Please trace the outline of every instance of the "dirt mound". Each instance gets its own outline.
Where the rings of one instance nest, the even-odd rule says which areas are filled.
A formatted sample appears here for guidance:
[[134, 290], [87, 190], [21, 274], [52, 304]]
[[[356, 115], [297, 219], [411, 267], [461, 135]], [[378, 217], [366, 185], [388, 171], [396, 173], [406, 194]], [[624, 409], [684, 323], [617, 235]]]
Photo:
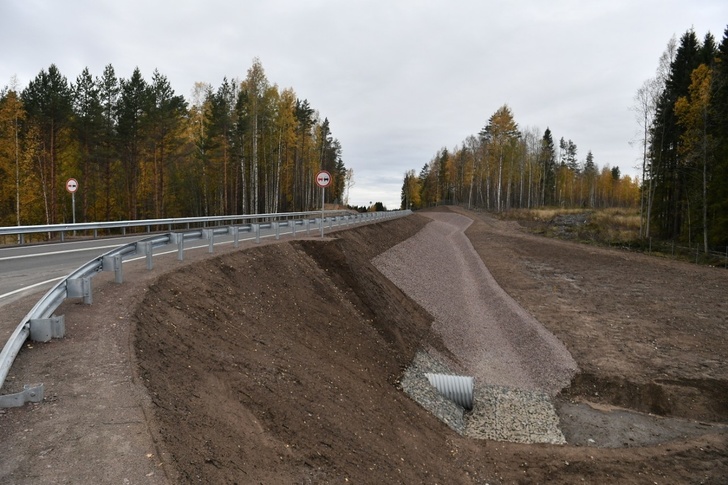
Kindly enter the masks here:
[[[424, 222], [416, 217], [384, 229], [363, 228], [329, 241], [297, 241], [228, 255], [167, 275], [151, 286], [138, 312], [136, 349], [143, 379], [151, 391], [161, 433], [182, 481], [266, 483], [309, 483], [347, 478], [364, 483], [375, 473], [385, 481], [425, 482], [432, 473], [441, 480], [450, 473], [411, 466], [411, 449], [417, 449], [423, 464], [449, 449], [443, 426], [400, 392], [396, 386], [397, 379], [420, 345], [442, 346], [429, 331], [430, 317], [382, 277], [377, 278], [366, 256], [389, 245], [380, 236], [396, 227], [399, 239], [415, 232]], [[368, 232], [378, 237], [368, 241]]]
[[[428, 220], [414, 215], [408, 218], [337, 233], [335, 239], [294, 241], [223, 255], [163, 276], [151, 287], [136, 311], [136, 353], [140, 374], [152, 396], [155, 430], [165, 451], [167, 472], [173, 482], [230, 483], [504, 483], [555, 480], [561, 483], [605, 482], [622, 483], [685, 482], [720, 483], [728, 473], [728, 447], [725, 434], [709, 431], [694, 438], [678, 437], [666, 445], [625, 449], [517, 444], [464, 439], [406, 397], [397, 387], [397, 381], [419, 347], [445, 348], [430, 330], [431, 318], [369, 264], [369, 259], [417, 232]], [[531, 255], [509, 260], [516, 245], [497, 251], [493, 239], [502, 243], [514, 228], [507, 226], [496, 237], [481, 220], [470, 231], [471, 241], [484, 236], [486, 241], [474, 247], [493, 249], [490, 258], [503, 258], [493, 274], [512, 296], [535, 288], [536, 280], [522, 280], [520, 261], [530, 261]], [[560, 315], [543, 318], [535, 303], [527, 308], [570, 346], [579, 341], [565, 335], [567, 318], [562, 328], [553, 323]], [[601, 380], [605, 375], [591, 345], [576, 360]], [[516, 270], [512, 279], [501, 270], [509, 262]], [[636, 381], [642, 374], [627, 373], [624, 378]], [[617, 365], [608, 372], [620, 373]]]

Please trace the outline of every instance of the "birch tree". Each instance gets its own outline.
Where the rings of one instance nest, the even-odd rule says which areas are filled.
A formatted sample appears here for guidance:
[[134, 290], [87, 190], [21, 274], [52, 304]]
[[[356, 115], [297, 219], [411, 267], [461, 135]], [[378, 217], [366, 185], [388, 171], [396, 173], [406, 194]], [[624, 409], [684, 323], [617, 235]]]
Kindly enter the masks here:
[[241, 89], [241, 95], [245, 97], [247, 101], [248, 113], [248, 120], [250, 124], [250, 138], [251, 144], [250, 167], [250, 206], [252, 213], [257, 214], [259, 211], [259, 198], [260, 194], [259, 181], [259, 167], [260, 163], [258, 150], [259, 138], [259, 124], [263, 108], [263, 98], [265, 93], [269, 86], [263, 67], [259, 59], [255, 58], [252, 66], [248, 70], [246, 79], [242, 82]]

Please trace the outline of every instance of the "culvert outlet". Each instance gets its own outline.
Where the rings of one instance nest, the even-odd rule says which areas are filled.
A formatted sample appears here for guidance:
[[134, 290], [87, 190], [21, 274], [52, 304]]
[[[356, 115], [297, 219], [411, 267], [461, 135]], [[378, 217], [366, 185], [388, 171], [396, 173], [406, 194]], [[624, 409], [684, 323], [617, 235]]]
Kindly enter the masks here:
[[468, 410], [473, 409], [473, 377], [441, 374], [426, 373], [425, 375], [431, 385], [435, 387], [442, 395]]

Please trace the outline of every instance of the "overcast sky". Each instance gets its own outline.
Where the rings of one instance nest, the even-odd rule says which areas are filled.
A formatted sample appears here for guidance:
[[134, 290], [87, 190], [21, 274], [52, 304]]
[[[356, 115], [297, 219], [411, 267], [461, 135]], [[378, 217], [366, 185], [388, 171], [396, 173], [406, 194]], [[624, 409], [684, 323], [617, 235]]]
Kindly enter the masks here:
[[619, 166], [623, 174], [636, 174], [640, 150], [629, 145], [638, 126], [630, 109], [635, 91], [653, 74], [669, 39], [693, 28], [701, 40], [709, 30], [720, 43], [728, 22], [727, 0], [470, 0], [264, 0], [157, 1], [153, 0], [0, 0], [0, 87], [8, 85], [15, 74], [21, 89], [41, 71], [54, 63], [72, 83], [86, 66], [94, 76], [101, 76], [105, 65], [112, 64], [118, 77], [128, 78], [137, 65], [148, 82], [155, 68], [168, 78], [176, 92], [189, 99], [194, 82], [207, 82], [217, 88], [225, 77], [243, 79], [255, 56], [260, 58], [269, 81], [283, 88], [291, 87], [331, 122], [332, 135], [341, 141], [345, 166], [354, 169], [355, 182], [349, 202], [358, 206], [381, 200], [389, 209], [398, 207], [403, 176], [409, 168], [418, 172], [443, 147], [451, 149], [485, 126], [489, 117], [503, 104], [509, 104], [521, 129], [550, 127], [556, 144], [561, 137], [575, 142], [581, 162], [590, 149], [598, 166]]

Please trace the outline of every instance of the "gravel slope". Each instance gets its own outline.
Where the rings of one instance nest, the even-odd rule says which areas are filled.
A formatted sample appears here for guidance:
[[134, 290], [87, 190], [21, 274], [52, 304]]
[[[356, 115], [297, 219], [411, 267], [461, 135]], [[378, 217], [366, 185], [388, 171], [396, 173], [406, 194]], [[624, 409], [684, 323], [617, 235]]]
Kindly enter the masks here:
[[[394, 247], [373, 260], [374, 265], [403, 291], [435, 317], [433, 329], [441, 335], [446, 346], [457, 357], [465, 372], [476, 378], [475, 407], [468, 420], [465, 434], [477, 437], [522, 442], [563, 442], [563, 437], [557, 428], [559, 423], [549, 399], [569, 384], [577, 369], [576, 363], [564, 345], [512, 299], [495, 281], [464, 233], [473, 220], [455, 213], [431, 212], [424, 215], [434, 220], [415, 236]], [[416, 398], [421, 392], [409, 390], [404, 389]], [[431, 405], [420, 403], [429, 409]], [[416, 367], [422, 369], [421, 361]]]

